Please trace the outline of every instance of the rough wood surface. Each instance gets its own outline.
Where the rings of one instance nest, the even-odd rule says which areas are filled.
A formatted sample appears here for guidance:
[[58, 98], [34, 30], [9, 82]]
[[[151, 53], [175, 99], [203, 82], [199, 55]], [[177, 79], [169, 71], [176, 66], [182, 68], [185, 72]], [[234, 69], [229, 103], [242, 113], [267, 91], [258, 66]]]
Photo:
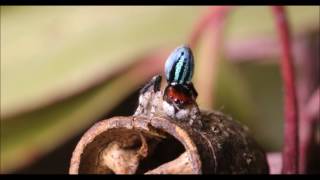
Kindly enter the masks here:
[[105, 174], [247, 174], [269, 173], [266, 157], [263, 151], [249, 134], [247, 128], [222, 113], [214, 111], [202, 111], [201, 116], [204, 127], [200, 128], [191, 127], [187, 124], [162, 117], [156, 117], [150, 118], [142, 116], [115, 117], [101, 121], [96, 124], [85, 133], [74, 150], [71, 161], [69, 172], [71, 174], [90, 174], [94, 173]]

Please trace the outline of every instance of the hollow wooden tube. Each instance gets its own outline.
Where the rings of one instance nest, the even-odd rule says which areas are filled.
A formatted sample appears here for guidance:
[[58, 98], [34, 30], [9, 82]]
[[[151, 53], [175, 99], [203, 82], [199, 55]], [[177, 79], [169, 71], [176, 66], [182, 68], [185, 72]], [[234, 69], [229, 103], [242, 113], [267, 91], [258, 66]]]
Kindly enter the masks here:
[[141, 116], [115, 117], [101, 121], [92, 126], [82, 137], [78, 143], [72, 155], [69, 171], [70, 174], [248, 174], [268, 174], [269, 170], [265, 154], [263, 151], [249, 134], [245, 127], [220, 112], [214, 111], [201, 111], [203, 126], [202, 128], [192, 127], [186, 123], [176, 121], [168, 118], [160, 117], [154, 117], [152, 118]]

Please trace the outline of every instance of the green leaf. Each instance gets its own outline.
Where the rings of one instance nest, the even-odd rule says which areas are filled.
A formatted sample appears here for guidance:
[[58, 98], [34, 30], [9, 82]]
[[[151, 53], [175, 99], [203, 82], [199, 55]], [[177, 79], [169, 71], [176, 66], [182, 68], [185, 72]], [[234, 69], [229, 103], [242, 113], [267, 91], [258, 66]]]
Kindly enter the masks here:
[[[260, 36], [277, 37], [274, 19], [274, 16], [270, 7], [271, 6], [235, 6], [235, 9], [231, 13], [227, 21], [226, 38], [231, 41], [236, 41], [242, 39], [258, 37]], [[289, 22], [290, 27], [293, 34], [305, 33], [307, 31], [312, 30], [319, 29], [319, 8], [316, 6], [286, 6], [287, 15]]]
[[[110, 110], [137, 88], [155, 74], [160, 71], [160, 67], [159, 63], [163, 63], [162, 59], [151, 56], [149, 60], [148, 58], [126, 70], [122, 75], [117, 77], [83, 93], [81, 95], [70, 98], [66, 100], [47, 107], [1, 121], [1, 160], [1, 172], [9, 172], [15, 169], [33, 161], [36, 157], [40, 156], [49, 151], [69, 138], [84, 127], [88, 126], [95, 120]], [[156, 67], [146, 69], [152, 62]]]
[[136, 60], [137, 56], [163, 44], [179, 44], [183, 42], [197, 15], [200, 8], [188, 7], [85, 7], [78, 6], [74, 7], [48, 7], [17, 7], [11, 8], [1, 7], [1, 107], [1, 116], [5, 117], [24, 111], [29, 111], [72, 95], [81, 92], [101, 79], [109, 76], [115, 71]]

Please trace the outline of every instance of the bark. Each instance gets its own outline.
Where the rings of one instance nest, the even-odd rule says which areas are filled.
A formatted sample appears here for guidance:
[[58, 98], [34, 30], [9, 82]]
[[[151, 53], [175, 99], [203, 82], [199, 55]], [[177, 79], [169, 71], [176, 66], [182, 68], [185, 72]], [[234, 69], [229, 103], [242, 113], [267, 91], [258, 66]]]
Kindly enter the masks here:
[[222, 113], [214, 111], [202, 111], [202, 119], [204, 126], [201, 128], [192, 128], [188, 124], [161, 117], [156, 117], [150, 118], [142, 116], [115, 117], [98, 122], [86, 132], [80, 140], [75, 149], [72, 156], [69, 172], [71, 174], [241, 174], [248, 173], [255, 174], [259, 173], [268, 174], [269, 170], [265, 154], [263, 151], [249, 134], [247, 128]]

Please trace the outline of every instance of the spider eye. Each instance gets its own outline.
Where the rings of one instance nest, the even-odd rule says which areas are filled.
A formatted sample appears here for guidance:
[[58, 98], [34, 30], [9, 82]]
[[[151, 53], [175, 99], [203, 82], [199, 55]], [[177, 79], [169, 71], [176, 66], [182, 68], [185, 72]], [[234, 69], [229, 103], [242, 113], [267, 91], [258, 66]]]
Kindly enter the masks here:
[[184, 45], [180, 46], [173, 51], [170, 55], [166, 61], [165, 66], [165, 72], [167, 81], [170, 83], [184, 84], [191, 81], [193, 75], [194, 65], [194, 58], [191, 50], [188, 46]]

